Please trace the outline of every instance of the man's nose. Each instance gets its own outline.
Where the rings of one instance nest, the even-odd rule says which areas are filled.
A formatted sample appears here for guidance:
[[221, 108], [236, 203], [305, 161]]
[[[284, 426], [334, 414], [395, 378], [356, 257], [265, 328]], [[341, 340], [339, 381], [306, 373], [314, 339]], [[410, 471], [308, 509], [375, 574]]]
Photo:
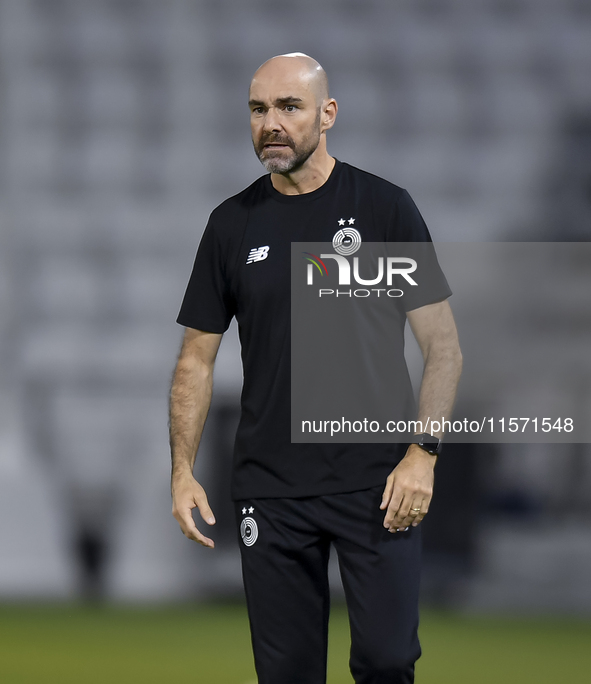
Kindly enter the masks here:
[[275, 107], [271, 107], [267, 112], [265, 118], [264, 125], [264, 129], [269, 132], [274, 131], [280, 131], [281, 129], [280, 117], [278, 112]]

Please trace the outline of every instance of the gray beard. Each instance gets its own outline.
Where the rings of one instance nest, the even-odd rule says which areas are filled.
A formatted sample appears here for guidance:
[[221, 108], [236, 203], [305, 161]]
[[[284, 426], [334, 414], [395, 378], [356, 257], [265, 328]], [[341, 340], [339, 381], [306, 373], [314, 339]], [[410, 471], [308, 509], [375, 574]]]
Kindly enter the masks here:
[[315, 146], [303, 149], [296, 153], [292, 156], [288, 158], [271, 157], [264, 159], [259, 154], [259, 159], [268, 172], [279, 174], [286, 174], [302, 166], [311, 155], [317, 149], [317, 143]]

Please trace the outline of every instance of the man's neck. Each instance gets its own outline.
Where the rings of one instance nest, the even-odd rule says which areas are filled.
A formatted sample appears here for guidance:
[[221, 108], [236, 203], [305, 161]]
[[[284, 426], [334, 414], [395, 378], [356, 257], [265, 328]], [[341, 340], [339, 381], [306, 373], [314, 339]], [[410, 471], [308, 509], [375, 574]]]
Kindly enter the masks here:
[[275, 189], [282, 194], [289, 195], [297, 195], [309, 193], [321, 187], [328, 179], [335, 165], [335, 159], [325, 151], [317, 156], [316, 152], [311, 155], [302, 167], [289, 174], [271, 174], [271, 181]]

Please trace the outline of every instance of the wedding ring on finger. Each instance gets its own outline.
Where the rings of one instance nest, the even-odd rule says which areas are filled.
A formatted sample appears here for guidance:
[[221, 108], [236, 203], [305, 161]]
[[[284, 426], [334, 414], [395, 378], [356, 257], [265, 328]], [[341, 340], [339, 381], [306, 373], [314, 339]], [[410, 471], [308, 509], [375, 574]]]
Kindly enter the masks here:
[[411, 516], [413, 516], [414, 517], [419, 515], [421, 510], [420, 506], [419, 508], [411, 508], [410, 511]]

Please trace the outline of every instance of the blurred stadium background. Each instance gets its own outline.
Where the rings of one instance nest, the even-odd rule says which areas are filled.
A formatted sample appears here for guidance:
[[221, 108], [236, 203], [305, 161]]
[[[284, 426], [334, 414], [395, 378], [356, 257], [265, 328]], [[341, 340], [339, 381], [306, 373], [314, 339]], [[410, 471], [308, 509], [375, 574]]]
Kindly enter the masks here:
[[[170, 513], [166, 408], [168, 387], [182, 332], [174, 323], [201, 233], [211, 209], [263, 172], [251, 149], [245, 93], [253, 71], [272, 54], [308, 51], [325, 66], [341, 110], [328, 147], [335, 156], [387, 178], [411, 191], [437, 241], [588, 241], [591, 236], [591, 2], [581, 0], [251, 0], [0, 0], [0, 602], [0, 627], [18, 665], [0, 659], [5, 682], [68, 681], [66, 673], [33, 677], [35, 651], [27, 640], [31, 624], [78, 647], [85, 633], [91, 641], [103, 629], [160, 629], [215, 620], [198, 602], [240, 597], [240, 573], [227, 482], [241, 376], [235, 327], [225, 336], [216, 367], [216, 394], [197, 467], [218, 517], [215, 554], [194, 546], [183, 537]], [[451, 654], [484, 630], [474, 661], [489, 666], [492, 652], [505, 653], [500, 641], [536, 645], [541, 673], [514, 681], [558, 681], [549, 661], [580, 663], [591, 607], [591, 451], [588, 444], [449, 446], [438, 467], [437, 497], [425, 528], [424, 605], [453, 613], [426, 613], [425, 638], [431, 643], [424, 681], [451, 682]], [[222, 648], [248, 649], [245, 616], [238, 605], [217, 628]], [[581, 369], [577, 401], [591, 407], [589, 364]], [[172, 602], [198, 606], [193, 610], [145, 608], [144, 614], [120, 606]], [[485, 622], [490, 613], [530, 615], [530, 622]], [[559, 349], [562, 339], [550, 329], [539, 340], [550, 353]], [[194, 681], [247, 683], [242, 679], [217, 672]], [[214, 650], [196, 627], [195, 654]], [[588, 340], [591, 318], [583, 311], [577, 332]], [[519, 654], [508, 651], [506, 667], [519, 674]], [[534, 622], [531, 615], [562, 614], [560, 621]], [[467, 669], [465, 682], [490, 680]], [[35, 608], [46, 601], [63, 602], [63, 608]], [[71, 664], [79, 682], [94, 679]], [[155, 664], [147, 681], [164, 681]], [[346, 629], [339, 611], [334, 634]], [[62, 651], [46, 644], [56, 664]]]

